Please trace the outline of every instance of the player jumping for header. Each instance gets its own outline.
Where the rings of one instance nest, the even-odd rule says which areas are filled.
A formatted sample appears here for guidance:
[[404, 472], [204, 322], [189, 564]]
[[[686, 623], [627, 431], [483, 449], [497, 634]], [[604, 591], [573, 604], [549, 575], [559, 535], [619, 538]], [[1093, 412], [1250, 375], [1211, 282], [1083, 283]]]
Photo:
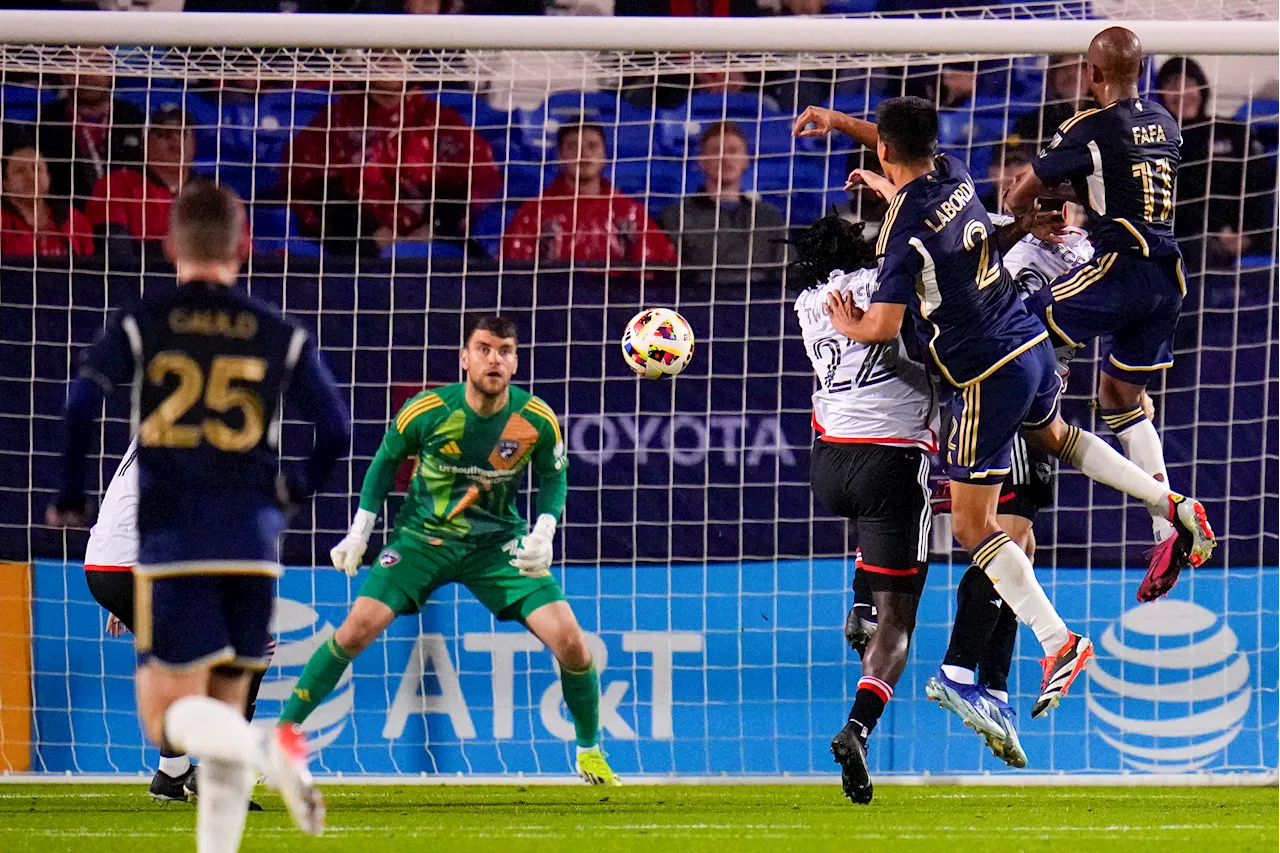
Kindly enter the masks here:
[[[50, 525], [81, 524], [85, 510], [84, 462], [103, 395], [131, 382], [138, 447], [138, 560], [134, 569], [138, 708], [148, 738], [198, 758], [197, 853], [234, 853], [239, 847], [254, 778], [265, 770], [304, 831], [320, 833], [325, 809], [308, 771], [305, 743], [297, 727], [276, 728], [266, 745], [242, 715], [252, 673], [266, 666], [285, 509], [315, 493], [348, 443], [347, 412], [309, 334], [275, 310], [234, 287], [248, 247], [243, 237], [245, 209], [233, 192], [207, 183], [191, 183], [173, 201], [165, 249], [175, 265], [179, 288], [116, 314], [87, 354], [69, 391], [62, 489], [47, 515]], [[304, 471], [281, 465], [275, 423], [285, 401], [315, 427], [315, 447]]]
[[880, 103], [875, 124], [812, 106], [797, 119], [795, 133], [814, 136], [840, 129], [876, 149], [888, 178], [861, 169], [851, 179], [864, 181], [890, 203], [877, 243], [878, 287], [865, 313], [845, 299], [832, 300], [832, 325], [851, 339], [868, 343], [891, 341], [900, 333], [908, 305], [940, 377], [953, 389], [951, 404], [955, 425], [948, 443], [947, 466], [952, 485], [954, 536], [991, 579], [998, 594], [1034, 633], [1045, 651], [1041, 691], [1031, 715], [1039, 718], [1058, 703], [1093, 653], [1089, 640], [1068, 630], [1036, 579], [1031, 562], [996, 522], [1000, 486], [1011, 465], [1011, 446], [1019, 428], [1026, 430], [1029, 443], [1075, 466], [1086, 475], [1142, 500], [1148, 507], [1171, 506], [1176, 523], [1198, 538], [1206, 535], [1197, 521], [1198, 502], [1181, 499], [1095, 436], [1063, 422], [1058, 407], [1061, 388], [1054, 352], [1043, 325], [1026, 310], [1001, 262], [992, 224], [962, 163], [936, 152], [938, 117], [932, 103], [907, 96]]
[[[1181, 252], [1173, 237], [1172, 222], [1181, 139], [1179, 125], [1157, 101], [1138, 98], [1143, 48], [1135, 33], [1122, 27], [1110, 27], [1093, 38], [1088, 52], [1089, 84], [1101, 107], [1082, 111], [1063, 123], [1051, 142], [1008, 192], [1006, 203], [1014, 214], [1032, 209], [1038, 200], [1067, 182], [1087, 211], [1087, 227], [1097, 252], [1090, 261], [1063, 274], [1029, 300], [1027, 306], [1043, 320], [1057, 346], [1069, 352], [1099, 337], [1108, 356], [1101, 367], [1098, 394], [1101, 415], [1118, 439], [1127, 457], [1162, 483], [1168, 479], [1161, 442], [1142, 406], [1143, 390], [1154, 373], [1173, 365], [1173, 336], [1186, 290]], [[1153, 601], [1171, 590], [1184, 566], [1200, 566], [1211, 555], [1215, 540], [1202, 507], [1171, 492], [1168, 504], [1148, 504], [1157, 544], [1137, 596], [1140, 601]], [[1172, 516], [1182, 517], [1187, 524], [1177, 525]]]
[[[355, 576], [375, 522], [403, 460], [415, 456], [418, 462], [391, 538], [375, 562], [342, 626], [311, 657], [282, 713], [281, 723], [301, 723], [330, 694], [352, 662], [400, 615], [417, 613], [436, 589], [453, 581], [465, 586], [500, 620], [517, 620], [550, 649], [559, 663], [563, 696], [575, 723], [578, 773], [590, 784], [619, 784], [599, 745], [599, 681], [586, 638], [551, 571], [555, 527], [566, 502], [568, 461], [557, 418], [545, 401], [509, 383], [518, 365], [516, 328], [508, 318], [486, 315], [469, 324], [459, 359], [467, 381], [419, 393], [404, 405], [387, 432], [364, 479], [358, 508], [347, 536], [330, 551], [334, 567]], [[538, 486], [536, 521], [531, 532], [516, 510], [520, 482], [531, 463]]]
[[[923, 364], [909, 357], [902, 339], [870, 345], [849, 339], [832, 326], [827, 303], [840, 295], [851, 293], [856, 304], [868, 307], [876, 285], [874, 248], [862, 237], [862, 228], [833, 214], [818, 221], [793, 243], [800, 256], [796, 268], [805, 283], [812, 283], [794, 302], [806, 349], [820, 383], [813, 395], [815, 439], [812, 455], [812, 492], [828, 510], [850, 519], [856, 529], [859, 557], [855, 571], [855, 589], [865, 589], [878, 615], [878, 628], [861, 649], [862, 673], [846, 724], [834, 738], [830, 749], [841, 767], [844, 792], [854, 803], [870, 803], [873, 789], [866, 756], [867, 740], [878, 722], [905, 667], [919, 603], [927, 575], [930, 522], [928, 479], [930, 453], [936, 451], [937, 402]], [[850, 625], [859, 616], [851, 610]]]

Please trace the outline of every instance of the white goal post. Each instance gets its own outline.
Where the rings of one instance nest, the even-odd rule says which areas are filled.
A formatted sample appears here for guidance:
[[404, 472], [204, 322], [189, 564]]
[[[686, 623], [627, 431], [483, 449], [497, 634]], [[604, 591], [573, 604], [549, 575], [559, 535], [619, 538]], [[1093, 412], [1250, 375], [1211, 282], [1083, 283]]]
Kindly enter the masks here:
[[[496, 309], [515, 317], [523, 335], [520, 381], [558, 413], [571, 464], [568, 509], [556, 543], [557, 572], [600, 667], [605, 747], [622, 775], [649, 781], [829, 780], [827, 743], [847, 715], [860, 670], [840, 631], [851, 600], [852, 541], [808, 492], [812, 372], [798, 336], [784, 251], [758, 256], [833, 207], [878, 228], [876, 209], [842, 182], [865, 155], [850, 140], [792, 140], [790, 123], [808, 98], [866, 117], [884, 97], [918, 91], [941, 104], [942, 149], [967, 161], [985, 197], [994, 200], [1007, 158], [1040, 142], [1021, 127], [1055, 99], [1053, 71], [1113, 20], [1082, 18], [1082, 4], [1063, 1], [967, 8], [932, 19], [893, 16], [744, 19], [309, 15], [0, 11], [0, 112], [5, 136], [43, 147], [54, 105], [84, 77], [100, 78], [141, 117], [178, 105], [196, 137], [194, 172], [234, 185], [249, 203], [254, 243], [248, 286], [312, 329], [354, 412], [352, 452], [310, 513], [286, 534], [274, 664], [262, 688], [260, 715], [277, 714], [311, 652], [331, 634], [359, 586], [326, 566], [382, 433], [409, 394], [458, 379], [455, 354], [466, 315]], [[1122, 19], [1152, 56], [1142, 95], [1151, 98], [1166, 57], [1199, 56], [1206, 76], [1205, 153], [1183, 179], [1200, 195], [1178, 200], [1192, 279], [1172, 369], [1151, 384], [1172, 481], [1204, 499], [1225, 535], [1214, 564], [1185, 575], [1167, 602], [1136, 606], [1149, 535], [1146, 511], [1068, 471], [1059, 476], [1057, 505], [1037, 518], [1037, 574], [1068, 622], [1086, 626], [1100, 651], [1096, 669], [1046, 722], [1021, 718], [1032, 772], [1012, 774], [964, 727], [925, 700], [922, 685], [941, 661], [964, 566], [941, 525], [909, 663], [870, 748], [872, 772], [903, 784], [1275, 784], [1280, 747], [1280, 576], [1276, 212], [1276, 8], [1265, 0], [1195, 4], [1210, 20]], [[46, 530], [41, 521], [57, 463], [52, 439], [76, 355], [115, 307], [165, 278], [153, 255], [116, 259], [99, 229], [94, 249], [68, 259], [0, 253], [0, 559], [30, 568], [30, 583], [0, 602], [0, 648], [22, 648], [23, 666], [0, 672], [0, 778], [133, 779], [156, 762], [134, 719], [129, 642], [102, 636], [105, 617], [83, 582], [84, 535]], [[416, 617], [399, 619], [308, 720], [320, 772], [373, 783], [561, 780], [571, 767], [572, 737], [550, 655], [450, 586]], [[363, 131], [338, 123], [339, 107], [390, 78], [404, 82], [465, 122], [466, 143], [430, 138], [424, 158], [461, 150], [460, 226], [425, 239], [372, 246], [368, 232], [332, 237], [324, 223], [345, 205], [369, 216], [363, 195], [337, 200], [336, 177], [314, 198], [302, 196], [297, 134]], [[560, 173], [557, 133], [582, 121], [602, 130], [608, 180], [670, 244], [668, 254], [516, 258], [505, 242], [516, 218]], [[776, 211], [771, 240], [760, 226], [721, 225], [738, 207], [717, 208], [709, 243], [742, 242], [745, 272], [693, 258], [682, 206], [708, 179], [703, 133], [732, 122], [749, 150], [740, 199]], [[636, 381], [617, 354], [621, 323], [649, 304], [678, 307], [699, 338], [692, 366], [672, 383]], [[341, 167], [390, 178], [386, 203], [431, 208], [444, 197], [442, 171], [411, 186], [409, 163], [363, 140]], [[1109, 435], [1091, 404], [1099, 357], [1092, 346], [1075, 362], [1064, 412], [1070, 421]], [[126, 413], [108, 404], [92, 484], [100, 493], [128, 442]], [[1026, 706], [1039, 689], [1038, 647], [1022, 636], [1009, 682], [1012, 700]], [[310, 438], [289, 420], [280, 446], [295, 457]], [[57, 201], [91, 207], [90, 187]], [[0, 561], [0, 584], [20, 577]], [[630, 230], [609, 246], [635, 247]]]

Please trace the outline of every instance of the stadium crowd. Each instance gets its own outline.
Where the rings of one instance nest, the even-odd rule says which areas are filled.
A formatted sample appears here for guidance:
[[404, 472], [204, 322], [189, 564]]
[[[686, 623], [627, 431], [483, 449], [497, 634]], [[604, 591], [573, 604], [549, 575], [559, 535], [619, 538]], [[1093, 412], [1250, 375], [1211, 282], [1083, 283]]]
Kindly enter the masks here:
[[[263, 81], [144, 80], [93, 73], [5, 78], [2, 100], [3, 192], [0, 202], [0, 256], [137, 255], [166, 233], [168, 204], [191, 174], [214, 176], [250, 201], [255, 251], [306, 255], [477, 258], [588, 268], [679, 267], [691, 281], [758, 281], [776, 277], [786, 262], [785, 237], [835, 206], [866, 222], [872, 235], [885, 207], [866, 190], [844, 192], [844, 177], [855, 168], [876, 166], [872, 151], [817, 147], [789, 137], [790, 119], [811, 102], [865, 115], [885, 96], [920, 94], [939, 104], [941, 148], [966, 160], [989, 210], [999, 210], [1001, 195], [1063, 120], [1091, 104], [1086, 67], [1079, 55], [892, 69], [755, 73], [719, 69], [625, 81], [620, 90], [554, 91], [534, 106], [502, 104], [491, 84], [406, 83], [400, 68], [365, 83], [285, 88]], [[1192, 271], [1266, 264], [1271, 248], [1276, 181], [1276, 101], [1248, 100], [1233, 119], [1216, 114], [1208, 77], [1194, 59], [1174, 57], [1149, 76], [1151, 93], [1180, 121], [1185, 137], [1176, 204], [1176, 229]], [[369, 0], [359, 3], [186, 1], [187, 10], [239, 10], [600, 14], [814, 14], [826, 11], [866, 11], [855, 3], [782, 0], [776, 8], [752, 0], [567, 0], [500, 3], [481, 0]], [[931, 8], [929, 0], [880, 0], [879, 8]], [[164, 3], [114, 3], [105, 6], [161, 8]]]

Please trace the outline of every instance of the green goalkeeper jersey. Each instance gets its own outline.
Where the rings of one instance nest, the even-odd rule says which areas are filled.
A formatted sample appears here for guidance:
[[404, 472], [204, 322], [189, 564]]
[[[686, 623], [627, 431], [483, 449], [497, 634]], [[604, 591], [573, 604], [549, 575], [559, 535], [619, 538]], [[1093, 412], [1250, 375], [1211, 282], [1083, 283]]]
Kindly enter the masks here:
[[391, 489], [398, 469], [404, 458], [417, 457], [405, 501], [394, 523], [398, 530], [425, 539], [467, 539], [478, 544], [500, 544], [526, 532], [526, 523], [515, 508], [526, 466], [532, 464], [537, 487], [536, 511], [559, 518], [564, 506], [567, 488], [567, 455], [557, 418], [545, 401], [512, 385], [505, 408], [487, 418], [477, 415], [465, 401], [465, 382], [422, 392], [406, 402], [388, 430], [364, 479], [359, 507], [377, 514]]

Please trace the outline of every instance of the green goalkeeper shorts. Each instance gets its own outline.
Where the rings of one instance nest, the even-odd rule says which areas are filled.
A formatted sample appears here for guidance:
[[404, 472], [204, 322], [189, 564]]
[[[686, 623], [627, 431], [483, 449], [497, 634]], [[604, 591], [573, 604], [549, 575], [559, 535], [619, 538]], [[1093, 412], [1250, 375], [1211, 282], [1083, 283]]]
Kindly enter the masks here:
[[525, 620], [530, 613], [548, 603], [566, 599], [554, 576], [528, 578], [510, 564], [511, 556], [502, 546], [471, 544], [464, 540], [425, 540], [398, 532], [379, 555], [358, 594], [384, 602], [396, 615], [411, 614], [420, 610], [435, 590], [451, 582], [462, 584], [499, 620]]

